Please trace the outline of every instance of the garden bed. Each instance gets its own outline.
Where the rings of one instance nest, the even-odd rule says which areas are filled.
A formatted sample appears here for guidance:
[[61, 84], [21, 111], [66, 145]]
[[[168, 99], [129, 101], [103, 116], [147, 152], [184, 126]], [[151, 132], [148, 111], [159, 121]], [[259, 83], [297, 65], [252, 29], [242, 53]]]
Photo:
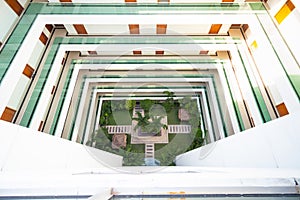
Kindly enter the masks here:
[[[126, 146], [118, 149], [114, 149], [111, 147], [112, 135], [107, 133], [107, 130], [103, 127], [110, 125], [133, 125], [133, 120], [137, 121], [141, 119], [131, 117], [137, 101], [138, 101], [138, 105], [136, 107], [143, 110], [145, 115], [149, 116], [149, 118], [156, 116], [164, 116], [167, 118], [165, 123], [169, 125], [191, 125], [191, 133], [185, 134], [176, 133], [169, 134], [168, 144], [155, 144], [155, 159], [159, 160], [162, 165], [174, 165], [173, 161], [177, 155], [201, 146], [203, 142], [202, 133], [200, 127], [200, 115], [197, 104], [197, 99], [185, 98], [176, 100], [168, 93], [170, 96], [165, 100], [152, 100], [148, 99], [140, 100], [103, 100], [102, 104], [100, 120], [99, 123], [102, 128], [95, 134], [94, 141], [96, 141], [95, 147], [124, 157], [124, 166], [137, 166], [144, 165], [145, 144], [131, 144], [131, 135], [127, 133], [127, 142]], [[183, 109], [189, 116], [189, 120], [182, 121], [178, 117], [178, 110]], [[139, 136], [151, 136], [155, 137], [153, 133], [144, 133], [140, 132]]]

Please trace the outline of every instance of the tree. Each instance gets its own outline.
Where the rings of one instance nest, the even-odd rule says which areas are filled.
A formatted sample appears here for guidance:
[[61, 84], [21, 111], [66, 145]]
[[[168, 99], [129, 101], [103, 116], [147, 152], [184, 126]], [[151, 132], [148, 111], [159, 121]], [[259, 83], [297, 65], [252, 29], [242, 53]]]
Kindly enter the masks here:
[[183, 98], [178, 100], [179, 103], [182, 108], [184, 108], [186, 104], [189, 104], [187, 103], [191, 102], [191, 97], [190, 96], [186, 96]]
[[102, 114], [106, 113], [110, 114], [111, 112], [111, 105], [110, 101], [103, 101], [102, 104], [101, 113], [104, 113]]
[[163, 94], [166, 94], [168, 98], [173, 99], [174, 99], [175, 95], [174, 96], [174, 92], [167, 91], [163, 91]]
[[143, 115], [139, 112], [137, 112], [138, 117], [136, 118], [132, 118], [132, 120], [134, 120], [138, 122], [134, 129], [135, 130], [139, 127], [145, 127], [149, 124], [149, 120], [150, 118], [148, 114], [145, 114], [145, 116], [141, 116]]
[[138, 116], [137, 118], [132, 118], [132, 119], [137, 121], [138, 122], [134, 129], [135, 131], [138, 127], [139, 128], [143, 131], [141, 132], [154, 133], [154, 135], [158, 135], [160, 133], [161, 129], [162, 128], [167, 129], [167, 125], [162, 123], [161, 124], [161, 119], [165, 116], [151, 116], [151, 120], [149, 120], [150, 118], [148, 114], [147, 113], [144, 117], [140, 112], [137, 112]]
[[155, 102], [149, 99], [145, 99], [141, 101], [140, 104], [142, 108], [143, 108], [145, 112], [148, 112], [154, 103]]
[[152, 116], [151, 119], [151, 121], [149, 125], [147, 125], [146, 130], [147, 128], [147, 132], [151, 133], [155, 133], [153, 134], [158, 135], [160, 133], [161, 129], [161, 128], [166, 129], [167, 129], [167, 125], [162, 123], [161, 122], [161, 118], [162, 120], [163, 116]]
[[174, 95], [175, 97], [174, 92], [166, 91], [165, 91], [162, 93], [167, 95], [167, 99], [164, 101], [163, 105], [165, 108], [167, 112], [169, 112], [173, 109], [174, 109], [175, 106]]
[[137, 101], [133, 100], [127, 99], [129, 100], [126, 100], [125, 104], [125, 108], [128, 110], [132, 110], [135, 106], [136, 102]]

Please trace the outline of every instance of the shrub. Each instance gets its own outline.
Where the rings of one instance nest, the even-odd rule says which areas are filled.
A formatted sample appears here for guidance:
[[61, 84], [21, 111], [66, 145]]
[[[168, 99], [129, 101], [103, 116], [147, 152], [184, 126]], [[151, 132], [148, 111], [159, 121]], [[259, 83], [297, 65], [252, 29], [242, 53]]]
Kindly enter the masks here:
[[128, 110], [132, 110], [135, 106], [136, 102], [135, 100], [129, 100], [131, 99], [127, 100], [126, 100], [125, 104], [125, 108]]
[[145, 112], [148, 112], [154, 103], [155, 102], [149, 99], [145, 99], [141, 101], [140, 104], [142, 108], [143, 108]]

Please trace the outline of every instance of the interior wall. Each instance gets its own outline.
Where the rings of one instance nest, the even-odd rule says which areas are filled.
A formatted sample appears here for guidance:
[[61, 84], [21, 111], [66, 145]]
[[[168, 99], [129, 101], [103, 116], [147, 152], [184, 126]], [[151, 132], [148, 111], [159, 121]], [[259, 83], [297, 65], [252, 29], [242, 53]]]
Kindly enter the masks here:
[[18, 21], [19, 18], [25, 10], [30, 1], [31, 0], [3, 0], [1, 1], [0, 2], [0, 28], [1, 26], [0, 33], [0, 49], [8, 38], [15, 25]]

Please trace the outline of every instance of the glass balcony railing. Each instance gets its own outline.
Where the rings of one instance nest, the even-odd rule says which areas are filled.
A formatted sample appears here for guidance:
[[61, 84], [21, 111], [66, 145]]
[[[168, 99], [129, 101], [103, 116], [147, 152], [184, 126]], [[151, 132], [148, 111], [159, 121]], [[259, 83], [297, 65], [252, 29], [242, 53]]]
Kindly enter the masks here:
[[[32, 95], [26, 108], [25, 113], [22, 118], [20, 125], [28, 127], [30, 124], [31, 118], [33, 117], [36, 107], [45, 85], [56, 55], [59, 49], [60, 45], [77, 44], [113, 44], [122, 42], [128, 44], [136, 43], [149, 44], [157, 44], [161, 43], [169, 44], [181, 42], [185, 44], [200, 44], [207, 41], [207, 37], [202, 37], [200, 36], [196, 37], [192, 37], [196, 40], [189, 39], [188, 41], [185, 37], [172, 36], [168, 37], [129, 37], [123, 36], [121, 37], [87, 37], [89, 38], [83, 37], [73, 37], [61, 38], [59, 37], [55, 39], [52, 46], [45, 63], [43, 67], [37, 83], [34, 89], [33, 95]], [[215, 38], [218, 38], [217, 42], [223, 44], [232, 43], [240, 43], [239, 39], [228, 40], [228, 37], [222, 37], [216, 36], [218, 37], [211, 37], [209, 41], [214, 41]], [[217, 62], [216, 60], [212, 60], [212, 62]], [[93, 61], [96, 62], [102, 62], [100, 61]], [[119, 60], [118, 63], [123, 60]], [[80, 62], [85, 62], [83, 61], [77, 61]], [[210, 60], [206, 60], [207, 62]]]
[[[227, 134], [227, 130], [226, 125], [222, 111], [220, 106], [221, 106], [214, 79], [215, 77], [212, 75], [208, 75], [210, 74], [204, 75], [195, 74], [193, 75], [185, 75], [175, 76], [169, 75], [157, 76], [159, 75], [153, 76], [155, 75], [145, 76], [141, 75], [137, 76], [126, 76], [126, 78], [174, 78], [178, 77], [187, 78], [208, 78], [212, 79], [215, 94], [219, 108], [218, 109], [221, 114], [222, 126], [223, 124], [225, 134]], [[85, 83], [86, 79], [109, 78], [121, 78], [123, 77], [118, 75], [114, 75], [112, 76], [108, 75], [106, 76], [85, 76], [81, 81], [81, 86], [74, 110], [74, 114], [72, 118], [70, 131], [69, 132], [69, 137], [67, 138], [71, 139], [76, 120], [78, 113], [79, 105], [82, 100], [83, 87]], [[139, 87], [139, 89], [152, 89], [150, 90], [157, 89], [192, 89], [190, 88], [197, 89], [204, 89], [205, 92], [207, 92], [206, 87], [204, 86], [191, 86], [187, 88], [187, 86], [172, 86], [165, 88], [167, 87], [159, 87], [155, 86], [157, 87]], [[135, 87], [127, 86], [120, 87], [116, 86], [97, 86], [99, 87], [94, 87], [94, 89], [92, 90], [99, 89], [132, 89]], [[88, 125], [87, 124], [87, 119], [84, 123], [84, 126]], [[211, 96], [206, 93], [206, 97]], [[212, 117], [209, 121], [213, 122]], [[211, 113], [210, 108], [208, 108], [210, 113]], [[91, 102], [90, 100], [89, 105], [89, 107]], [[207, 102], [209, 101], [207, 98]]]
[[[213, 3], [191, 4], [171, 4], [167, 5], [163, 4], [129, 4], [131, 5], [123, 4], [79, 4], [71, 3], [73, 4], [61, 3], [30, 3], [22, 17], [19, 21], [16, 27], [8, 39], [1, 52], [0, 53], [0, 84], [17, 52], [35, 20], [40, 15], [57, 15], [61, 14], [66, 15], [118, 15], [126, 14], [131, 15], [140, 15], [147, 14], [145, 15], [170, 14], [186, 14], [190, 15], [193, 14], [210, 13], [214, 14], [227, 12], [231, 13], [242, 14], [261, 12], [266, 11], [262, 3], [232, 3], [228, 4], [224, 3]], [[176, 38], [173, 42], [180, 43]], [[140, 40], [143, 42], [145, 41], [142, 37]], [[164, 42], [161, 39], [160, 42]]]
[[[224, 3], [181, 4], [116, 4], [103, 4], [49, 3], [31, 3], [28, 7], [0, 53], [0, 81], [2, 81], [9, 67], [22, 44], [36, 18], [40, 15], [121, 15], [123, 14], [134, 15], [181, 14], [187, 15], [204, 14], [224, 14], [228, 13], [237, 14], [256, 14], [263, 15], [267, 13], [262, 3], [232, 3], [228, 4]], [[80, 37], [74, 37], [56, 38], [45, 64], [42, 69], [40, 77], [27, 106], [24, 116], [21, 121], [21, 125], [25, 126], [29, 126], [30, 122], [51, 69], [52, 64], [59, 47], [62, 44], [134, 44], [212, 44], [240, 44], [239, 38], [233, 38], [218, 36], [212, 37], [194, 36], [190, 37], [178, 36], [135, 37], [129, 36], [122, 37], [88, 37], [84, 38]], [[266, 122], [270, 119], [260, 91], [255, 88], [251, 88], [256, 99], [262, 115]], [[158, 61], [162, 63], [185, 63], [186, 61], [178, 59], [171, 60]], [[292, 85], [297, 89], [298, 79], [290, 77], [293, 76], [287, 73]], [[150, 60], [143, 61], [133, 60], [128, 63], [148, 63], [158, 62]], [[95, 63], [103, 64], [111, 61], [95, 61]], [[198, 60], [189, 60], [188, 63], [198, 63]], [[82, 61], [78, 60], [77, 63], [85, 64], [86, 61]], [[123, 61], [119, 59], [118, 61], [113, 61], [117, 64]]]

